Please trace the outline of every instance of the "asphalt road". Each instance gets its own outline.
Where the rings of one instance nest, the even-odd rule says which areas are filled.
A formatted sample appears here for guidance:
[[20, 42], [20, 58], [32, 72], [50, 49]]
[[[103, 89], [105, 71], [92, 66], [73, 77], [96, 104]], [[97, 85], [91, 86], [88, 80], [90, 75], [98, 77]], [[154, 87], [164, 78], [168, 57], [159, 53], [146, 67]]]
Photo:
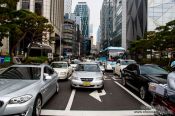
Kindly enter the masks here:
[[70, 81], [60, 81], [60, 91], [58, 95], [54, 95], [44, 106], [41, 114], [47, 116], [51, 115], [64, 116], [103, 116], [111, 115], [109, 116], [128, 115], [149, 115], [154, 114], [152, 110], [145, 111], [146, 108], [150, 107], [150, 105], [139, 98], [135, 94], [133, 91], [127, 88], [123, 87], [120, 83], [121, 83], [121, 79], [109, 72], [108, 71], [105, 75], [104, 84], [105, 85], [103, 90], [87, 89], [73, 89], [73, 91], [70, 87]]

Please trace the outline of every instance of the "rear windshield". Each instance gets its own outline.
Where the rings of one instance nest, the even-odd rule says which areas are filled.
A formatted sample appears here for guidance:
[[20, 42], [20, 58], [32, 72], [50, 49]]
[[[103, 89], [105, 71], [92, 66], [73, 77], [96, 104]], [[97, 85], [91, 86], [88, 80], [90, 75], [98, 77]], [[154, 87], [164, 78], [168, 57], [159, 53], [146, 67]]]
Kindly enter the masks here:
[[94, 72], [100, 72], [100, 69], [98, 65], [96, 64], [78, 64], [78, 65], [75, 71], [81, 71]]
[[67, 63], [53, 63], [50, 65], [54, 68], [67, 68], [68, 67]]

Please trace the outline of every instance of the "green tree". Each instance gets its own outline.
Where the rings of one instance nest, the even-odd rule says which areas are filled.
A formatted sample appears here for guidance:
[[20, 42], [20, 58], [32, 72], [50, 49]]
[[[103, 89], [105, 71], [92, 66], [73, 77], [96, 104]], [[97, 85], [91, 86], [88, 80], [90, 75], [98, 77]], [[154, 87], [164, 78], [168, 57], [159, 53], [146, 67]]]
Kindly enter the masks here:
[[[11, 45], [10, 50], [10, 54], [12, 57], [15, 52], [16, 47], [19, 45], [22, 40], [26, 38], [26, 36], [30, 34], [31, 36], [31, 43], [36, 42], [41, 42], [43, 38], [42, 37], [46, 35], [43, 33], [50, 32], [50, 34], [53, 30], [53, 27], [44, 16], [40, 16], [27, 10], [16, 10], [16, 5], [18, 0], [4, 0], [0, 2], [0, 38], [0, 42], [3, 38], [8, 36], [10, 40]], [[30, 52], [30, 47], [29, 50]]]

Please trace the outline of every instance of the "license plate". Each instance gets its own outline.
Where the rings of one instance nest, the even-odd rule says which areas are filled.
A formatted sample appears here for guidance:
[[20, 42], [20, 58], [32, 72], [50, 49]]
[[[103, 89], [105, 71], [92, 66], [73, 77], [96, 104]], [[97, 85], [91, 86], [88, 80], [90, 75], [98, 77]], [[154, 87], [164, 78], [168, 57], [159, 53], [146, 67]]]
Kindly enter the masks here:
[[90, 86], [91, 85], [90, 82], [83, 82], [83, 86]]

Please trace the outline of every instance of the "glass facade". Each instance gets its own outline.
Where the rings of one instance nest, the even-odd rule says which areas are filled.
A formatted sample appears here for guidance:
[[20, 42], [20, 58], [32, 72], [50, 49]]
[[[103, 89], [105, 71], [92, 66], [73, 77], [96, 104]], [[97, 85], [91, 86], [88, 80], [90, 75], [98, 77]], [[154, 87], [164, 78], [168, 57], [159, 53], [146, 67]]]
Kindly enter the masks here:
[[89, 37], [89, 9], [86, 3], [87, 2], [79, 2], [78, 5], [77, 4], [74, 12], [76, 16], [80, 16], [81, 20], [81, 26], [82, 34], [84, 37], [84, 39], [88, 39]]
[[30, 0], [22, 0], [22, 9], [30, 9]]
[[164, 25], [168, 22], [172, 20], [175, 20], [175, 0], [148, 0], [148, 31], [152, 31], [157, 27], [163, 25]]
[[43, 13], [43, 0], [35, 0], [35, 13], [39, 15], [42, 15]]
[[113, 0], [114, 4], [113, 9], [113, 35], [112, 46], [122, 46], [121, 39], [122, 41], [122, 0]]

